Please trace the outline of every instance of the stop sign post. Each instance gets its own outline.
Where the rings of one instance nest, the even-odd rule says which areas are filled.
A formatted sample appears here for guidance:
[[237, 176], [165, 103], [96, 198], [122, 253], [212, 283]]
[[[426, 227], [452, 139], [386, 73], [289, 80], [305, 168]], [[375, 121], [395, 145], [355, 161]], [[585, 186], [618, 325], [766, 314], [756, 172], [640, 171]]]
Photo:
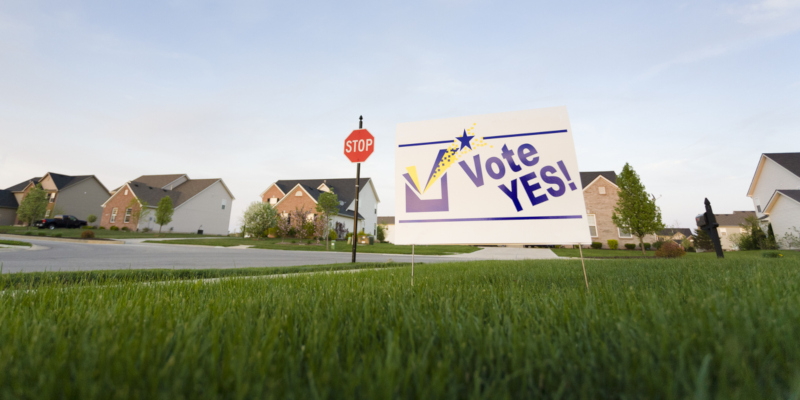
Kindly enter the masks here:
[[375, 138], [365, 129], [363, 129], [363, 116], [359, 116], [359, 129], [352, 131], [350, 135], [345, 139], [344, 149], [344, 153], [351, 162], [357, 164], [357, 173], [355, 185], [355, 197], [354, 224], [352, 255], [352, 262], [356, 263], [356, 257], [358, 234], [358, 211], [360, 183], [360, 164], [368, 159], [374, 150]]

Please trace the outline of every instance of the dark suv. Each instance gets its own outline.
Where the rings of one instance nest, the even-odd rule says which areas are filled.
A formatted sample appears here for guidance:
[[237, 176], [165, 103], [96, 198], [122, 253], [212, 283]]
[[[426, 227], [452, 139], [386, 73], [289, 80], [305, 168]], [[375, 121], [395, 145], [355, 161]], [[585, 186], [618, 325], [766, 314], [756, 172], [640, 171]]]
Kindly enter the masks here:
[[51, 230], [57, 228], [79, 228], [87, 225], [87, 222], [80, 220], [73, 216], [69, 215], [57, 215], [50, 219], [44, 219], [39, 222], [35, 223], [35, 226], [41, 229], [47, 228]]

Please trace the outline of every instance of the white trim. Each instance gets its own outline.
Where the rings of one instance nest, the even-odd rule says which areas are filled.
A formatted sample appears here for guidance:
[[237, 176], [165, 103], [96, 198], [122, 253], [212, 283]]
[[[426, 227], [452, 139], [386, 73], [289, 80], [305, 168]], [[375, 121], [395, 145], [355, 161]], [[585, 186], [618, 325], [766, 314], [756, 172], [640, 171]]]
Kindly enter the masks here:
[[587, 214], [587, 223], [589, 228], [593, 227], [592, 226], [591, 224], [588, 224], [590, 216], [594, 218], [594, 220], [595, 234], [591, 236], [591, 228], [590, 231], [590, 237], [593, 238], [598, 238], [599, 236], [599, 231], [597, 221], [596, 214]]
[[753, 178], [752, 178], [750, 187], [748, 188], [747, 197], [752, 197], [754, 191], [763, 169], [764, 164], [766, 163], [766, 159], [768, 159], [776, 165], [790, 173], [792, 175], [800, 177], [773, 159], [769, 158], [765, 153], [762, 153], [758, 166]]
[[[628, 236], [623, 236], [621, 230], [621, 228], [617, 227], [618, 231], [618, 237], [621, 239], [629, 239], [633, 238], [633, 236], [631, 232], [629, 230]], [[670, 237], [672, 237], [671, 235]]]
[[[294, 192], [295, 189], [299, 187], [302, 191], [306, 193], [310, 199], [315, 203], [313, 204], [317, 204], [317, 202], [314, 198], [314, 197], [309, 194], [303, 187], [302, 185], [298, 183], [288, 192], [290, 193]], [[283, 196], [273, 207], [277, 207], [283, 200], [293, 196], [291, 196], [284, 194], [284, 198]]]
[[166, 188], [177, 181], [185, 177], [187, 182], [191, 180], [188, 176], [187, 174], [182, 174], [181, 176], [174, 180], [161, 187], [160, 189], [172, 190], [176, 187], [175, 186], [171, 187], [172, 188], [166, 189]]
[[777, 202], [778, 195], [782, 197], [786, 198], [800, 205], [800, 202], [780, 192], [780, 188], [773, 193], [770, 199], [767, 203], [766, 207], [763, 208], [763, 214], [769, 215], [772, 209]]
[[591, 186], [595, 183], [601, 178], [606, 181], [613, 186], [618, 189], [619, 187], [614, 183], [609, 180], [602, 175], [598, 175], [595, 179], [590, 182], [587, 186], [583, 188], [583, 191], [585, 191]]
[[273, 186], [276, 186], [283, 196], [286, 196], [286, 193], [285, 193], [281, 190], [279, 186], [278, 187], [274, 181], [270, 186], [268, 186], [266, 190], [259, 195], [259, 197], [263, 199], [264, 194]]

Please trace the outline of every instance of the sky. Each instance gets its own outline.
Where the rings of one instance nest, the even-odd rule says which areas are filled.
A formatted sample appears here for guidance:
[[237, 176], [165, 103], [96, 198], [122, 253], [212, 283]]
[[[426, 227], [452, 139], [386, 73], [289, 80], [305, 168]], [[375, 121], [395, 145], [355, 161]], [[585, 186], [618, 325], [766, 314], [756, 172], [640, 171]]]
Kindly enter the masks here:
[[362, 176], [373, 178], [380, 200], [379, 215], [394, 215], [394, 139], [397, 123], [566, 105], [569, 114], [581, 171], [620, 170], [627, 162], [637, 171], [648, 191], [656, 196], [667, 226], [691, 227], [707, 196], [718, 214], [754, 208], [746, 193], [761, 153], [800, 151], [800, 0], [696, 1], [566, 1], [556, 2], [467, 0], [338, 2], [182, 1], [69, 1], [1, 0], [0, 5], [0, 189], [48, 172], [72, 175], [96, 175], [110, 190], [141, 175], [186, 173], [191, 178], [222, 178], [235, 196], [231, 225], [238, 228], [242, 210], [278, 179], [355, 177], [355, 167], [342, 154], [344, 138], [357, 127], [359, 115], [376, 139], [376, 151], [362, 167]]

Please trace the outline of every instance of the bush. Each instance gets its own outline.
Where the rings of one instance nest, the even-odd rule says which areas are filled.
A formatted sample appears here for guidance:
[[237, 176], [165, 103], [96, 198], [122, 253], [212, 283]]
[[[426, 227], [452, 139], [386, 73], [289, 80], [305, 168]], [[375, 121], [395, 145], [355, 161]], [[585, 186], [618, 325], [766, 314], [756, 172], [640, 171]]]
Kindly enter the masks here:
[[276, 227], [272, 227], [267, 230], [267, 236], [270, 237], [274, 238], [277, 237], [278, 234], [277, 229]]
[[329, 239], [332, 240], [337, 240], [338, 238], [338, 234], [337, 236], [336, 230], [332, 229], [329, 232]]
[[109, 230], [114, 231], [119, 231], [119, 227], [115, 226], [111, 226], [109, 229]]
[[24, 235], [30, 236], [34, 235], [32, 234], [34, 233], [29, 231], [24, 233], [26, 234]]
[[41, 232], [39, 232], [38, 235], [39, 236], [43, 237], [48, 235], [45, 234], [47, 233]]
[[142, 232], [145, 233], [151, 232], [151, 229], [148, 227], [146, 227], [142, 229]]
[[695, 247], [691, 246], [689, 246], [686, 251], [689, 252], [695, 253], [696, 251]]
[[679, 245], [673, 241], [662, 242], [664, 243], [660, 247], [655, 253], [656, 257], [669, 258], [676, 258], [684, 256], [686, 253], [682, 246]]
[[761, 255], [764, 258], [779, 258], [784, 257], [779, 252], [771, 251], [764, 251], [766, 252], [762, 252]]
[[84, 230], [81, 234], [80, 238], [81, 237], [83, 239], [91, 239], [95, 238], [95, 234], [93, 231], [89, 230]]
[[106, 228], [102, 226], [101, 226], [97, 229], [101, 230], [105, 230]]
[[607, 241], [608, 245], [611, 250], [617, 250], [619, 245], [618, 241], [612, 239]]
[[82, 228], [86, 229], [95, 229], [96, 227], [91, 225], [87, 225]]
[[643, 243], [644, 245], [645, 250], [650, 250], [651, 248], [651, 244], [649, 243]]
[[592, 242], [591, 247], [594, 249], [601, 249], [602, 247], [602, 243], [600, 242]]
[[312, 244], [312, 240], [307, 240], [306, 243], [307, 245], [311, 245]]
[[121, 229], [122, 231], [126, 231], [127, 232], [131, 230], [126, 226], [123, 226]]
[[56, 233], [58, 234], [54, 234], [53, 237], [57, 237], [59, 238], [63, 236], [63, 234], [61, 233]]
[[662, 240], [660, 239], [653, 244], [653, 247], [657, 250], [658, 250], [662, 247], [665, 242], [665, 241]]
[[89, 216], [88, 214], [86, 221], [90, 224], [92, 224], [97, 221], [97, 219], [96, 215], [92, 214], [90, 214]]
[[345, 239], [349, 239], [354, 235], [350, 232], [348, 232], [345, 237]]
[[631, 243], [627, 243], [624, 245], [626, 249], [630, 250], [634, 250], [636, 246], [635, 244]]

